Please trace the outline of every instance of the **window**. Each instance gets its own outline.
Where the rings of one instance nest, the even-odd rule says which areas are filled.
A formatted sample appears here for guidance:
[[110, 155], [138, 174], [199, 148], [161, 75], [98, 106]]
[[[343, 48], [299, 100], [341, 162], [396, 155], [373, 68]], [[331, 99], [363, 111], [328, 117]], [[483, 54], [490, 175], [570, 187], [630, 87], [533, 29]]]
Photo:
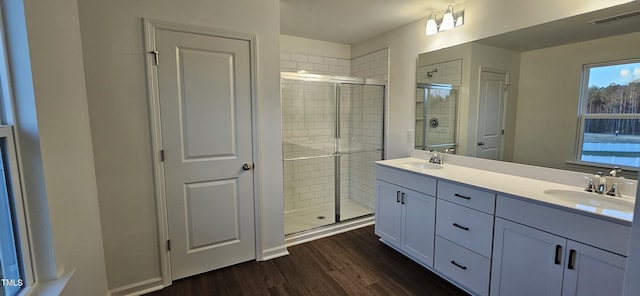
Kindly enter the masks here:
[[580, 124], [580, 131], [577, 157], [577, 161], [581, 162], [630, 167], [640, 167], [640, 60], [633, 60], [613, 63], [589, 65], [585, 66], [583, 74], [583, 88], [581, 93]]
[[26, 285], [25, 272], [22, 255], [26, 248], [22, 248], [25, 236], [25, 229], [23, 224], [24, 218], [20, 192], [19, 188], [14, 188], [14, 184], [19, 184], [14, 177], [17, 170], [12, 138], [11, 127], [5, 126], [0, 126], [0, 296], [11, 296], [18, 295]]

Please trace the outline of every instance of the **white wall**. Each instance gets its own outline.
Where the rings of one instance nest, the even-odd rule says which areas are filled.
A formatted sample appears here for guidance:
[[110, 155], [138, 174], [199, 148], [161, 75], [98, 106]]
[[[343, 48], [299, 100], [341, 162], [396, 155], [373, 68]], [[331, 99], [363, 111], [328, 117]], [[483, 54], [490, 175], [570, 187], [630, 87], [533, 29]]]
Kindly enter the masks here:
[[24, 2], [27, 31], [30, 49], [31, 67], [37, 115], [37, 120], [44, 177], [44, 184], [37, 184], [40, 188], [26, 188], [27, 198], [31, 198], [28, 193], [44, 189], [47, 196], [56, 261], [58, 272], [66, 272], [76, 269], [75, 273], [65, 290], [65, 295], [105, 295], [107, 288], [94, 165], [84, 73], [77, 1], [69, 0], [51, 2], [34, 0]]
[[602, 1], [598, 0], [567, 0], [558, 2], [551, 0], [529, 1], [485, 0], [481, 1], [469, 1], [455, 6], [456, 10], [465, 10], [465, 24], [458, 28], [431, 36], [425, 36], [425, 18], [390, 31], [379, 36], [352, 46], [352, 55], [356, 56], [389, 46], [390, 58], [389, 99], [389, 158], [408, 156], [412, 142], [407, 141], [407, 130], [413, 129], [413, 116], [409, 116], [414, 110], [416, 58], [419, 53], [430, 51], [468, 42], [522, 28], [605, 8], [629, 2], [625, 0]]
[[257, 239], [261, 246], [259, 257], [277, 256], [285, 253], [284, 240], [281, 146], [281, 111], [279, 89], [279, 1], [219, 0], [194, 0], [184, 1], [162, 0], [85, 0], [79, 2], [80, 20], [96, 171], [109, 288], [114, 289], [148, 280], [155, 283], [161, 275], [156, 209], [152, 163], [152, 154], [145, 72], [142, 18], [146, 18], [214, 29], [253, 34], [257, 35], [257, 89], [258, 103], [260, 160], [256, 164], [256, 175], [261, 183], [256, 192], [262, 203], [257, 208], [257, 220], [261, 223], [257, 231], [263, 235]]
[[578, 108], [583, 65], [595, 63], [637, 58], [640, 45], [640, 32], [617, 36], [526, 52], [521, 53], [520, 84], [518, 99], [516, 134], [514, 145], [514, 162], [564, 169], [569, 169], [565, 162], [574, 159], [576, 138]]
[[333, 42], [305, 38], [286, 35], [280, 35], [280, 42], [281, 52], [297, 53], [315, 56], [330, 57], [342, 59], [351, 59], [351, 45]]

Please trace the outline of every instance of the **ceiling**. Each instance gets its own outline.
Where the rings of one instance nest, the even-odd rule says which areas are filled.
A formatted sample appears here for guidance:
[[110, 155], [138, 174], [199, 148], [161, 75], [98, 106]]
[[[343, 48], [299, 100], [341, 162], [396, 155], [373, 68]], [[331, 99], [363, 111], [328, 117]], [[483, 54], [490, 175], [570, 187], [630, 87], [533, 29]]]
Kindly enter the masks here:
[[[355, 44], [369, 39], [393, 29], [423, 18], [425, 19], [432, 10], [441, 15], [449, 4], [456, 5], [467, 1], [461, 0], [280, 0], [280, 12], [281, 34], [346, 44]], [[640, 10], [640, 0], [614, 7], [519, 30], [481, 40], [479, 42], [499, 47], [508, 48], [519, 51], [524, 51], [633, 32], [640, 30], [640, 15], [598, 25], [591, 24], [590, 21]]]
[[[510, 49], [521, 52], [583, 41], [636, 32], [640, 32], [640, 1], [638, 1], [612, 7], [605, 9], [571, 17], [494, 36], [477, 41], [492, 46]], [[600, 20], [613, 18], [616, 20], [607, 21], [600, 24], [593, 24], [592, 21]]]
[[393, 29], [415, 21], [421, 18], [426, 18], [432, 10], [436, 11], [439, 15], [443, 13], [449, 4], [460, 3], [464, 1], [452, 0], [280, 0], [280, 10], [281, 34], [346, 44], [354, 44], [371, 38]]

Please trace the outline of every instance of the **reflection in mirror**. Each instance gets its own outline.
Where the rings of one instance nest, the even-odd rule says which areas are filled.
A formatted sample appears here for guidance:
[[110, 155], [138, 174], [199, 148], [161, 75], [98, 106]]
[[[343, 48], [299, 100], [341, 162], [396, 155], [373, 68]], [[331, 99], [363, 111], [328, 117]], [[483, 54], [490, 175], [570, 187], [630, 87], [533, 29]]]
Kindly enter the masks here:
[[[583, 107], [580, 100], [585, 66], [590, 65], [640, 59], [640, 14], [597, 24], [589, 22], [640, 10], [640, 1], [625, 4], [500, 35], [457, 46], [420, 54], [417, 60], [417, 83], [445, 83], [459, 86], [457, 143], [456, 152], [461, 155], [481, 157], [547, 167], [592, 172], [597, 169], [576, 165], [612, 166], [608, 164], [591, 163], [580, 158], [580, 124], [579, 115]], [[496, 139], [494, 150], [483, 150], [481, 143], [486, 147], [488, 142], [481, 139], [487, 135]], [[482, 78], [482, 73], [498, 73], [503, 81]], [[503, 98], [496, 99], [482, 98], [490, 94]], [[416, 100], [416, 113], [423, 105]], [[422, 149], [422, 142], [416, 141], [416, 149]], [[455, 83], [448, 82], [447, 79], [457, 79]], [[418, 89], [417, 96], [425, 95]], [[429, 134], [423, 142], [429, 143]], [[420, 136], [416, 126], [416, 139]], [[632, 165], [625, 169], [634, 169]]]
[[454, 153], [456, 145], [457, 108], [458, 91], [456, 86], [444, 84], [417, 83], [417, 89], [415, 123], [416, 141], [414, 148], [424, 150], [431, 150]]

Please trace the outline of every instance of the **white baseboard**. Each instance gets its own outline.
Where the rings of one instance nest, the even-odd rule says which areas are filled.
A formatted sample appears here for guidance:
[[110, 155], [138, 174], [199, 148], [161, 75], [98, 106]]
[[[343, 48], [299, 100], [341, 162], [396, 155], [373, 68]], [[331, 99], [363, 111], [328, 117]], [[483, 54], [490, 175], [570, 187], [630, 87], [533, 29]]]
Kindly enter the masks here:
[[289, 253], [286, 248], [286, 245], [282, 245], [274, 248], [266, 249], [268, 250], [263, 250], [262, 255], [261, 257], [256, 260], [258, 261], [265, 261], [284, 256], [289, 255]]
[[162, 289], [164, 287], [162, 278], [158, 277], [154, 278], [120, 287], [110, 290], [109, 295], [114, 296], [136, 296], [148, 293]]

